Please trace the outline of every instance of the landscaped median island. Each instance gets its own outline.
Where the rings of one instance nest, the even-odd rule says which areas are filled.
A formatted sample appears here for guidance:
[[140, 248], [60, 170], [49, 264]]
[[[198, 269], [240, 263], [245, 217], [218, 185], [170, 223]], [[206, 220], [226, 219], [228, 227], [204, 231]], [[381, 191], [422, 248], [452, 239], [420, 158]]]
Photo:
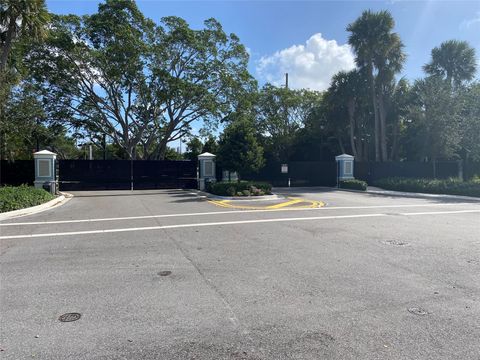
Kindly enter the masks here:
[[271, 195], [271, 184], [263, 182], [245, 181], [220, 181], [222, 182], [207, 183], [206, 188], [207, 192], [212, 194], [221, 196], [240, 197], [256, 196]]
[[443, 179], [425, 179], [403, 178], [398, 177], [386, 178], [376, 181], [374, 185], [386, 190], [423, 193], [457, 195], [465, 196], [480, 197], [480, 177], [477, 176], [468, 181], [463, 181], [457, 178]]
[[1, 213], [30, 207], [40, 205], [56, 198], [52, 194], [42, 189], [37, 189], [33, 187], [25, 185], [22, 185], [17, 187], [9, 186], [0, 187], [0, 211]]
[[348, 180], [343, 180], [339, 182], [339, 187], [343, 189], [347, 189], [356, 190], [366, 191], [367, 189], [367, 183], [364, 181], [355, 179], [352, 179]]

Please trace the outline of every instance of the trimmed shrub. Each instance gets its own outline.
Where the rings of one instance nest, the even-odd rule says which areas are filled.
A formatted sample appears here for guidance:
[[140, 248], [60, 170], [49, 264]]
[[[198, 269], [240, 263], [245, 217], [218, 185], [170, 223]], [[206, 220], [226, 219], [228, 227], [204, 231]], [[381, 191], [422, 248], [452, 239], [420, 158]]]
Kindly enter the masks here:
[[38, 189], [26, 185], [22, 185], [17, 187], [7, 186], [0, 188], [0, 212], [4, 212], [11, 211], [33, 206], [39, 205], [48, 201], [52, 200], [54, 196], [48, 192], [42, 189]]
[[271, 194], [271, 185], [267, 183], [261, 182], [246, 181], [234, 182], [222, 181], [224, 182], [208, 183], [206, 187], [206, 191], [216, 195], [223, 196], [259, 196], [267, 194]]
[[443, 179], [419, 179], [394, 177], [392, 178], [387, 178], [381, 179], [375, 182], [375, 186], [377, 186], [387, 190], [392, 190], [410, 192], [457, 195], [480, 197], [480, 178], [474, 178], [465, 182], [457, 178]]
[[367, 190], [367, 184], [366, 182], [361, 180], [352, 179], [350, 180], [344, 180], [339, 182], [339, 187], [345, 189], [349, 189], [365, 191]]

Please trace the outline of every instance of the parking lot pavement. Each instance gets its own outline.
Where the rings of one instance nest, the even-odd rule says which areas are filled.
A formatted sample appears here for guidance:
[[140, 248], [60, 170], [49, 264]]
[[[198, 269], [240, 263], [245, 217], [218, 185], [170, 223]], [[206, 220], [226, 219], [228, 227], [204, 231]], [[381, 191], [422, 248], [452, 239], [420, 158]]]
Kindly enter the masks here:
[[[480, 203], [390, 197], [316, 189], [280, 189], [285, 195], [326, 202], [327, 207], [312, 209], [241, 210], [220, 208], [186, 191], [104, 192], [79, 193], [66, 205], [42, 213], [0, 222], [1, 319], [0, 356], [6, 359], [376, 359], [480, 359]], [[58, 321], [59, 315], [77, 311], [82, 317], [77, 321], [65, 323]]]

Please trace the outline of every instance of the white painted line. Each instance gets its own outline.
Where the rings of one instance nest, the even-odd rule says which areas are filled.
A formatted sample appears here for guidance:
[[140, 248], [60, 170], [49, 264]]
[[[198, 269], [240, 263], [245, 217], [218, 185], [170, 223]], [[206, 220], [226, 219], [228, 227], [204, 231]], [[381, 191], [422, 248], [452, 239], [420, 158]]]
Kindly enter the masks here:
[[[184, 224], [130, 228], [126, 228], [84, 231], [34, 234], [18, 235], [0, 236], [0, 239], [33, 238], [43, 237], [66, 236], [93, 234], [99, 234], [123, 232], [143, 231], [154, 230], [168, 229], [217, 226], [245, 224], [262, 223], [282, 222], [305, 221], [320, 220], [343, 219], [377, 217], [387, 217], [393, 214], [387, 214], [377, 213], [375, 214], [363, 214], [349, 215], [327, 216], [312, 217], [290, 218], [259, 219], [251, 220], [232, 221]], [[474, 213], [480, 213], [480, 210], [462, 210], [458, 211], [440, 212], [416, 213], [398, 213], [398, 215], [412, 216], [417, 215], [439, 215], [443, 214]]]
[[232, 225], [241, 224], [260, 223], [277, 222], [296, 221], [319, 220], [335, 219], [354, 218], [371, 217], [388, 216], [385, 214], [361, 214], [357, 215], [351, 215], [329, 216], [317, 217], [295, 218], [258, 219], [252, 220], [217, 222], [185, 224], [154, 226], [148, 227], [126, 228], [98, 230], [81, 231], [71, 232], [49, 233], [18, 235], [0, 236], [0, 239], [30, 238], [41, 237], [66, 236], [90, 234], [111, 233], [120, 232], [143, 231], [151, 230], [172, 229], [178, 228], [199, 227], [211, 226]]
[[95, 222], [134, 220], [158, 218], [184, 217], [197, 216], [219, 215], [226, 214], [256, 213], [263, 212], [295, 211], [330, 210], [344, 210], [367, 209], [400, 208], [425, 207], [461, 206], [470, 205], [476, 206], [476, 204], [468, 203], [450, 203], [442, 204], [437, 203], [433, 204], [415, 204], [393, 205], [352, 206], [327, 207], [313, 208], [292, 208], [248, 210], [238, 210], [192, 213], [168, 214], [137, 216], [126, 217], [87, 219], [59, 220], [53, 221], [20, 222], [12, 223], [0, 223], [0, 226], [16, 226], [37, 225], [60, 224], [76, 223]]
[[401, 215], [410, 216], [427, 215], [431, 215], [452, 214], [471, 213], [476, 213], [480, 212], [480, 210], [459, 210], [457, 211], [448, 211], [430, 212], [426, 212], [406, 213], [400, 213]]

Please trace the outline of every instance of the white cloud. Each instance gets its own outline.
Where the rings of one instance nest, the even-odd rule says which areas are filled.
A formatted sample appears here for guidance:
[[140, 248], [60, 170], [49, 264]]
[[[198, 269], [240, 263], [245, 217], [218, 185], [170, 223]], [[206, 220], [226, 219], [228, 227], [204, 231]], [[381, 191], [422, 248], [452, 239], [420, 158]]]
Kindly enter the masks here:
[[462, 30], [471, 28], [473, 26], [479, 26], [480, 24], [480, 11], [478, 12], [477, 12], [475, 17], [470, 19], [464, 20], [460, 25], [460, 29]]
[[325, 90], [329, 85], [332, 76], [340, 70], [350, 70], [355, 67], [354, 56], [348, 44], [340, 45], [334, 40], [328, 40], [323, 38], [321, 33], [317, 33], [312, 36], [306, 41], [305, 45], [294, 45], [288, 48], [278, 51], [271, 55], [262, 57], [258, 62], [256, 68], [256, 72], [260, 79], [275, 85], [281, 85], [285, 82], [284, 77], [285, 72], [289, 74], [289, 87], [298, 89], [302, 88], [306, 88], [314, 90]]

